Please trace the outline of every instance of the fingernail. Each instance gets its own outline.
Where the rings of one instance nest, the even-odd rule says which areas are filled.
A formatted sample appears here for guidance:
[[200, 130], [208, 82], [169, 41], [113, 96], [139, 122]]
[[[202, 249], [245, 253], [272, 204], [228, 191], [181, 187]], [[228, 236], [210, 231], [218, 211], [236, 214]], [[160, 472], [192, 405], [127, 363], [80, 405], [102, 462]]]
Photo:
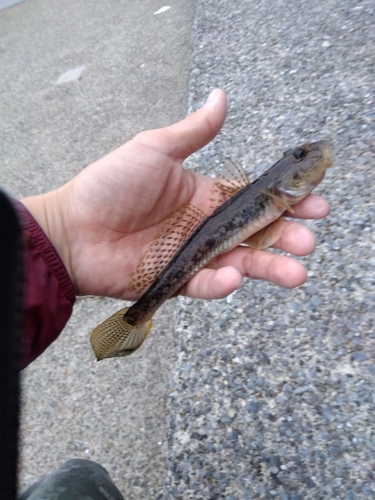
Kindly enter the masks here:
[[216, 101], [217, 97], [220, 92], [220, 89], [214, 89], [209, 95], [205, 103], [205, 107], [207, 105], [209, 105]]

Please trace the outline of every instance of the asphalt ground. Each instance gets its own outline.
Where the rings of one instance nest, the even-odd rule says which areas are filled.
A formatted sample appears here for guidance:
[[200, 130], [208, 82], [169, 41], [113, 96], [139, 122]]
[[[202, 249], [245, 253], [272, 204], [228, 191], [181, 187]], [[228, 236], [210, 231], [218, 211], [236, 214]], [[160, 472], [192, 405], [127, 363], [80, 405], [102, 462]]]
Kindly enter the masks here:
[[375, 5], [372, 1], [330, 0], [326, 2], [269, 0], [237, 2], [202, 0], [197, 2], [193, 31], [192, 67], [189, 84], [189, 106], [195, 108], [212, 87], [222, 87], [229, 96], [228, 116], [221, 133], [214, 142], [190, 160], [208, 174], [217, 170], [225, 157], [240, 161], [253, 179], [279, 158], [286, 149], [319, 138], [328, 138], [332, 143], [334, 164], [317, 190], [326, 196], [333, 208], [326, 220], [307, 223], [317, 235], [317, 248], [313, 255], [302, 259], [309, 272], [306, 285], [290, 291], [268, 284], [245, 280], [241, 288], [229, 299], [208, 302], [183, 299], [178, 302], [175, 349], [179, 357], [170, 376], [170, 392], [168, 399], [168, 473], [164, 495], [169, 499], [243, 499], [318, 500], [375, 498], [375, 369], [374, 330], [375, 208], [374, 202], [375, 170], [375, 103], [374, 80]]
[[[248, 281], [230, 298], [213, 302], [179, 299], [161, 310], [149, 339], [135, 356], [103, 366], [94, 364], [87, 340], [90, 329], [119, 306], [115, 302], [100, 298], [78, 300], [73, 317], [58, 341], [24, 372], [24, 391], [22, 484], [29, 484], [68, 457], [90, 457], [105, 466], [127, 498], [190, 499], [375, 499], [375, 403], [374, 184], [375, 97], [373, 88], [375, 15], [373, 1], [329, 0], [324, 3], [313, 2], [196, 0], [195, 4], [176, 1], [168, 11], [153, 17], [155, 2], [125, 2], [108, 7], [105, 3], [75, 5], [27, 1], [0, 13], [3, 54], [6, 70], [2, 75], [2, 182], [15, 197], [40, 192], [61, 184], [89, 163], [143, 129], [173, 122], [203, 102], [211, 88], [222, 87], [229, 96], [228, 118], [219, 137], [187, 163], [208, 175], [216, 172], [225, 157], [240, 161], [254, 178], [291, 146], [323, 137], [332, 140], [334, 165], [318, 190], [332, 203], [332, 213], [323, 221], [307, 222], [317, 235], [317, 251], [303, 260], [309, 271], [307, 284], [289, 292], [269, 284]], [[85, 66], [79, 81], [56, 86], [57, 79], [66, 70]], [[156, 343], [155, 332], [164, 337]]]

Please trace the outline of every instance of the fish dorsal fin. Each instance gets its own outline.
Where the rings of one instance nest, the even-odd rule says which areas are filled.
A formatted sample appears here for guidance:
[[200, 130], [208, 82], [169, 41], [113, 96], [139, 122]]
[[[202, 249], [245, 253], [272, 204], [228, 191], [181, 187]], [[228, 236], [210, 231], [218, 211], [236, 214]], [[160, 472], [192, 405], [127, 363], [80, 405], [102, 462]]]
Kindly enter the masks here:
[[241, 188], [249, 184], [250, 182], [247, 174], [240, 163], [228, 159], [224, 163], [222, 171], [222, 176], [227, 180], [231, 180], [239, 184]]
[[208, 216], [198, 208], [190, 204], [173, 213], [167, 220], [156, 239], [152, 242], [146, 253], [138, 266], [132, 275], [128, 286], [129, 290], [140, 292], [144, 291], [148, 286], [152, 284], [180, 247], [201, 222]]
[[229, 199], [244, 187], [251, 183], [245, 171], [239, 163], [230, 160], [226, 160], [219, 178], [215, 181], [211, 190], [210, 208], [215, 209], [217, 208]]

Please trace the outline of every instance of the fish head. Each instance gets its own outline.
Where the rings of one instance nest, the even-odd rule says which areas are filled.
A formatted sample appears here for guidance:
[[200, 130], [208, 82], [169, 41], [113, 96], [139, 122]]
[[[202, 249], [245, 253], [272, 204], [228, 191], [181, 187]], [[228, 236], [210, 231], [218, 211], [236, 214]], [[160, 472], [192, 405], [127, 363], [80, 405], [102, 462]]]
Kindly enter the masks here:
[[285, 165], [285, 168], [281, 169], [277, 185], [277, 191], [284, 196], [291, 202], [296, 203], [301, 200], [317, 186], [323, 179], [326, 171], [332, 164], [332, 150], [329, 142], [325, 140], [321, 140], [313, 143], [307, 143], [285, 152], [280, 164]]

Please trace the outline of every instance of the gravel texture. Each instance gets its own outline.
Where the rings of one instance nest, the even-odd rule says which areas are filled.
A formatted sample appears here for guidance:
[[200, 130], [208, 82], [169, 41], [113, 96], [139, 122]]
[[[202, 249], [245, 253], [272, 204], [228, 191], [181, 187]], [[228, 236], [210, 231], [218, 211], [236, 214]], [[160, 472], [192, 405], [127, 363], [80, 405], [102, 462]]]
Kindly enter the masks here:
[[170, 376], [170, 394], [168, 398], [168, 473], [162, 498], [171, 499], [343, 499], [347, 500], [375, 498], [375, 291], [375, 206], [374, 202], [375, 170], [375, 99], [374, 82], [375, 5], [373, 1], [250, 1], [198, 0], [193, 32], [193, 51], [189, 91], [191, 108], [196, 108], [214, 86], [227, 90], [229, 101], [228, 119], [219, 137], [190, 161], [202, 171], [212, 174], [226, 157], [241, 161], [250, 174], [257, 175], [280, 157], [282, 151], [299, 143], [325, 137], [333, 141], [334, 165], [317, 191], [325, 195], [332, 205], [332, 212], [325, 220], [309, 223], [316, 233], [318, 244], [314, 255], [302, 259], [308, 269], [307, 284], [295, 290], [288, 291], [266, 283], [248, 281], [230, 298], [214, 302], [179, 299], [175, 343], [178, 360]]

